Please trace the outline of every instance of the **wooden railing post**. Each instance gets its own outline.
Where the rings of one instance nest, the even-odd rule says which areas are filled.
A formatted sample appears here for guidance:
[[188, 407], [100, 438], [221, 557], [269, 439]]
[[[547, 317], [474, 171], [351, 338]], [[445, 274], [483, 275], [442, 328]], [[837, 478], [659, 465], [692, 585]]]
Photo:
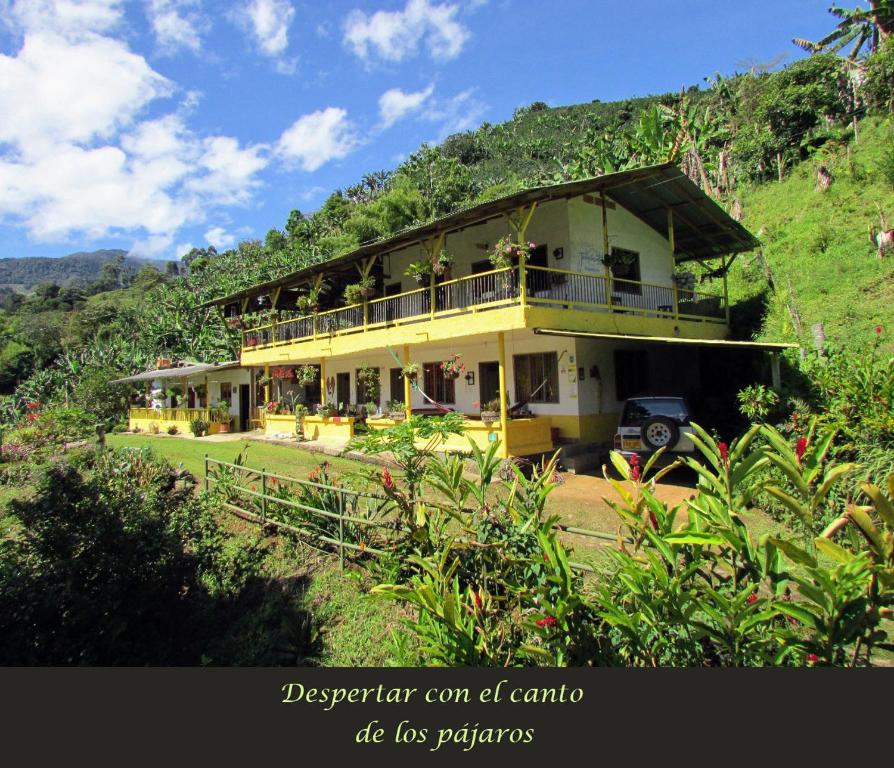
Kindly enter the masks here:
[[265, 468], [262, 468], [261, 473], [261, 487], [262, 491], [261, 500], [262, 531], [266, 526], [267, 512], [267, 491], [266, 472]]
[[344, 571], [344, 491], [340, 491], [338, 495], [339, 532], [339, 553], [340, 569]]
[[673, 283], [673, 307], [674, 315], [675, 319], [679, 319], [679, 296], [678, 287], [676, 281], [672, 281]]

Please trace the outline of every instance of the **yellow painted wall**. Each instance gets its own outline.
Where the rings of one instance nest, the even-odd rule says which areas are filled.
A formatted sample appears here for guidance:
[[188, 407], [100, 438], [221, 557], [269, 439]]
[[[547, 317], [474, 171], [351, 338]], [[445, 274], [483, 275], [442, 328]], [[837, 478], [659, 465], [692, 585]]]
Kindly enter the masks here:
[[354, 417], [334, 417], [326, 418], [318, 416], [305, 416], [303, 420], [303, 428], [305, 440], [324, 443], [339, 447], [343, 447], [354, 435]]
[[[511, 419], [508, 424], [508, 434], [509, 452], [511, 456], [523, 456], [552, 451], [553, 447], [550, 435], [551, 418], [531, 418], [529, 419]], [[470, 440], [483, 449], [487, 449], [491, 443], [501, 440], [500, 421], [484, 422], [468, 419], [464, 424], [465, 429], [462, 435], [451, 435], [435, 444], [433, 450], [444, 452], [470, 453]], [[377, 419], [366, 422], [371, 429], [386, 429], [393, 426], [397, 423], [389, 419]], [[416, 447], [422, 449], [428, 447], [429, 441], [415, 440]]]
[[288, 433], [292, 437], [296, 436], [296, 420], [294, 415], [290, 414], [266, 414], [265, 421], [264, 432], [265, 436], [272, 437], [284, 433]]

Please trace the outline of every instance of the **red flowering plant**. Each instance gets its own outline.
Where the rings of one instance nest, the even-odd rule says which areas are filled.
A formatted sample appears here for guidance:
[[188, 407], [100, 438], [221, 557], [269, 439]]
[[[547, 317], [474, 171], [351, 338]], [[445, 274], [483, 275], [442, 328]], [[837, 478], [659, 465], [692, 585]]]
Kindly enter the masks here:
[[456, 379], [465, 372], [465, 366], [461, 361], [461, 354], [458, 353], [440, 363], [440, 368], [445, 378], [451, 378]]

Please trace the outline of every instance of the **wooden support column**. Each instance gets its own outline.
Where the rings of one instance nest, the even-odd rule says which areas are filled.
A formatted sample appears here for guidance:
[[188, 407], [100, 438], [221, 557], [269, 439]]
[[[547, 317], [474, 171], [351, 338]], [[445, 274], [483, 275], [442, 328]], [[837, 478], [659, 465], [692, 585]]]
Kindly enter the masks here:
[[264, 367], [265, 384], [264, 385], [264, 398], [265, 404], [270, 403], [270, 368], [269, 364], [265, 364]]
[[605, 192], [601, 190], [600, 195], [600, 200], [602, 215], [602, 231], [603, 251], [604, 273], [606, 292], [606, 305], [612, 307], [612, 275], [607, 262], [609, 254], [609, 239], [607, 209], [607, 204]]
[[205, 397], [203, 405], [206, 409], [210, 407], [210, 393], [209, 380], [207, 374], [204, 378], [205, 392]]
[[671, 259], [671, 272], [673, 296], [673, 310], [675, 319], [679, 319], [679, 293], [677, 284], [674, 278], [676, 262], [675, 259], [675, 238], [673, 210], [668, 207], [667, 214], [667, 221], [668, 237]]
[[[516, 243], [521, 246], [527, 244], [527, 231], [534, 213], [537, 207], [537, 202], [533, 202], [529, 207], [521, 206], [513, 213], [506, 216], [509, 222], [511, 228], [515, 230], [516, 238]], [[526, 283], [526, 259], [519, 259], [519, 294], [520, 302], [523, 307], [526, 303], [527, 286]]]
[[[404, 401], [406, 418], [410, 419], [412, 415], [412, 393], [411, 382], [408, 376], [403, 376], [404, 388]], [[403, 357], [404, 365], [408, 365], [410, 362], [410, 348], [408, 344], [405, 344]]]
[[500, 437], [501, 441], [500, 454], [502, 458], [509, 458], [508, 443], [508, 407], [506, 390], [507, 386], [505, 351], [505, 335], [502, 331], [497, 334], [498, 342], [498, 349], [500, 412]]
[[[442, 232], [437, 236], [428, 240], [423, 240], [421, 243], [433, 267], [438, 260], [443, 249], [446, 237], [446, 233]], [[434, 319], [436, 311], [437, 296], [436, 289], [436, 277], [432, 271], [429, 284], [430, 296], [430, 318]]]
[[731, 266], [733, 261], [733, 257], [731, 257], [728, 263], [725, 259], [722, 260], [723, 270], [723, 293], [724, 299], [725, 319], [728, 326], [730, 322], [730, 310], [728, 290], [728, 271]]

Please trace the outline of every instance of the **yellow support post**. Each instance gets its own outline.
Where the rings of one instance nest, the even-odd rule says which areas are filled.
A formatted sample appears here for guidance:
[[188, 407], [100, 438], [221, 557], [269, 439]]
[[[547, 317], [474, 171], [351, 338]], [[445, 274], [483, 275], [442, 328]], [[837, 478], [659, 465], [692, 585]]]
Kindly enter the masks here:
[[269, 364], [265, 364], [264, 367], [265, 384], [264, 385], [264, 396], [265, 404], [270, 402], [270, 368]]
[[[411, 400], [412, 396], [411, 387], [411, 383], [409, 377], [403, 375], [404, 387], [404, 398], [406, 419], [410, 419], [412, 415], [412, 405]], [[408, 344], [404, 344], [404, 365], [408, 365], [410, 362], [410, 348]]]
[[320, 381], [321, 401], [321, 405], [325, 404], [327, 400], [326, 393], [326, 381], [325, 358], [320, 358]]
[[506, 393], [505, 337], [505, 335], [502, 331], [498, 333], [498, 353], [500, 400], [500, 426], [501, 442], [500, 453], [502, 458], [509, 458], [508, 445], [508, 407]]
[[675, 259], [675, 239], [674, 224], [673, 209], [668, 208], [667, 213], [667, 221], [668, 237], [671, 259], [671, 268], [673, 299], [673, 310], [675, 319], [679, 319], [679, 296], [677, 284], [673, 278], [676, 264]]
[[602, 215], [603, 255], [604, 267], [604, 274], [606, 289], [606, 305], [612, 307], [612, 285], [611, 280], [612, 276], [607, 262], [609, 254], [609, 241], [606, 198], [604, 191], [600, 191]]

